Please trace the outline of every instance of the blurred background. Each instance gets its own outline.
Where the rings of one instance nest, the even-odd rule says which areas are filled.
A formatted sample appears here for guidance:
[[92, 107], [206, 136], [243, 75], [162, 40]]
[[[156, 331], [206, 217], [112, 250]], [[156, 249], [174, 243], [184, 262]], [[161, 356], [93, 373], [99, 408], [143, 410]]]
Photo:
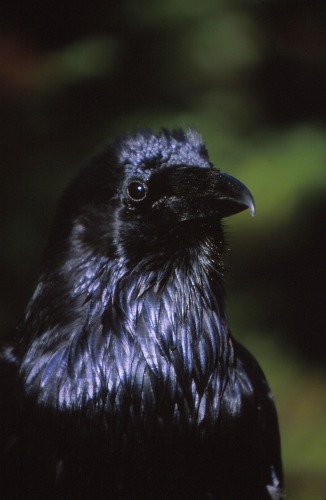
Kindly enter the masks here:
[[246, 212], [227, 221], [228, 250], [228, 311], [233, 332], [257, 357], [265, 372], [275, 395], [281, 427], [287, 498], [297, 500], [321, 500], [326, 498], [326, 429], [325, 364], [326, 304], [325, 300], [326, 262], [326, 1], [190, 0], [166, 0], [159, 2], [148, 0], [94, 0], [90, 2], [53, 0], [12, 0], [0, 6], [1, 226], [1, 293], [0, 308], [1, 334], [5, 335], [17, 322], [33, 289], [43, 248], [47, 239], [55, 205], [61, 192], [83, 162], [109, 139], [119, 133], [146, 126], [157, 132], [160, 127], [193, 126], [201, 132], [215, 165], [237, 177], [249, 187], [256, 199], [257, 214], [254, 220]]

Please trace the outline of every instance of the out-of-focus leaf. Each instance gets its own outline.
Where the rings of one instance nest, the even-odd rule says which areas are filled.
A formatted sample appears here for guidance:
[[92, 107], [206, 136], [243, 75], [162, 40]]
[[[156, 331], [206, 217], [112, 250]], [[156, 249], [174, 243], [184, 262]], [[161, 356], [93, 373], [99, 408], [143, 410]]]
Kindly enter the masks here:
[[86, 79], [109, 75], [113, 68], [118, 56], [118, 42], [111, 37], [100, 36], [81, 40], [49, 54], [46, 61], [40, 69], [40, 79], [43, 83], [43, 87], [47, 90], [82, 81]]

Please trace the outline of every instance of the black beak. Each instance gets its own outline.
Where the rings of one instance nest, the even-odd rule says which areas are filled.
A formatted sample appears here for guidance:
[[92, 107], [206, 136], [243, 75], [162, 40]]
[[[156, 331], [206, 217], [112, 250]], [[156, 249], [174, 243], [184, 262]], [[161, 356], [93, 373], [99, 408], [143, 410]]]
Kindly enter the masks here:
[[218, 173], [217, 189], [216, 194], [218, 201], [219, 208], [223, 216], [229, 216], [240, 212], [248, 208], [252, 217], [255, 215], [255, 204], [254, 199], [251, 193], [245, 185], [235, 178], [225, 173]]
[[162, 197], [152, 205], [153, 210], [161, 210], [169, 216], [181, 221], [186, 220], [213, 217], [223, 218], [240, 212], [244, 210], [249, 209], [252, 216], [255, 216], [255, 203], [252, 195], [245, 185], [232, 176], [220, 172], [214, 168], [210, 169], [202, 168], [179, 167], [171, 170], [166, 170], [163, 177], [158, 181], [161, 187]]

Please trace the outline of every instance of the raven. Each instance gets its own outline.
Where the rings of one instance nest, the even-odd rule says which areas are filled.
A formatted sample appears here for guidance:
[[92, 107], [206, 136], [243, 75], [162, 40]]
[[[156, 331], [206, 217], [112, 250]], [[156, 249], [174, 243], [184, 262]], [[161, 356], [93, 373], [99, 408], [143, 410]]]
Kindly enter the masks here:
[[58, 208], [35, 291], [16, 330], [3, 344], [0, 357], [2, 499], [97, 499], [186, 500], [281, 499], [283, 482], [278, 424], [273, 398], [263, 373], [256, 361], [230, 334], [224, 303], [224, 267], [222, 257], [224, 242], [222, 219], [248, 208], [254, 214], [254, 200], [248, 189], [237, 180], [213, 167], [201, 138], [195, 130], [162, 130], [156, 136], [147, 130], [119, 137], [86, 164], [65, 191]]

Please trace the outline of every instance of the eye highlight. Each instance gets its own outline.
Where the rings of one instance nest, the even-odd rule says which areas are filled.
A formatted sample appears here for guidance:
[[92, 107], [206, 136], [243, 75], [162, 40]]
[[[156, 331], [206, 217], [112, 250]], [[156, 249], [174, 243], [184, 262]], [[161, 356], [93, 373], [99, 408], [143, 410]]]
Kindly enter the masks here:
[[127, 190], [128, 197], [132, 200], [132, 201], [137, 202], [143, 201], [147, 196], [148, 189], [147, 185], [139, 181], [133, 181], [128, 185]]

